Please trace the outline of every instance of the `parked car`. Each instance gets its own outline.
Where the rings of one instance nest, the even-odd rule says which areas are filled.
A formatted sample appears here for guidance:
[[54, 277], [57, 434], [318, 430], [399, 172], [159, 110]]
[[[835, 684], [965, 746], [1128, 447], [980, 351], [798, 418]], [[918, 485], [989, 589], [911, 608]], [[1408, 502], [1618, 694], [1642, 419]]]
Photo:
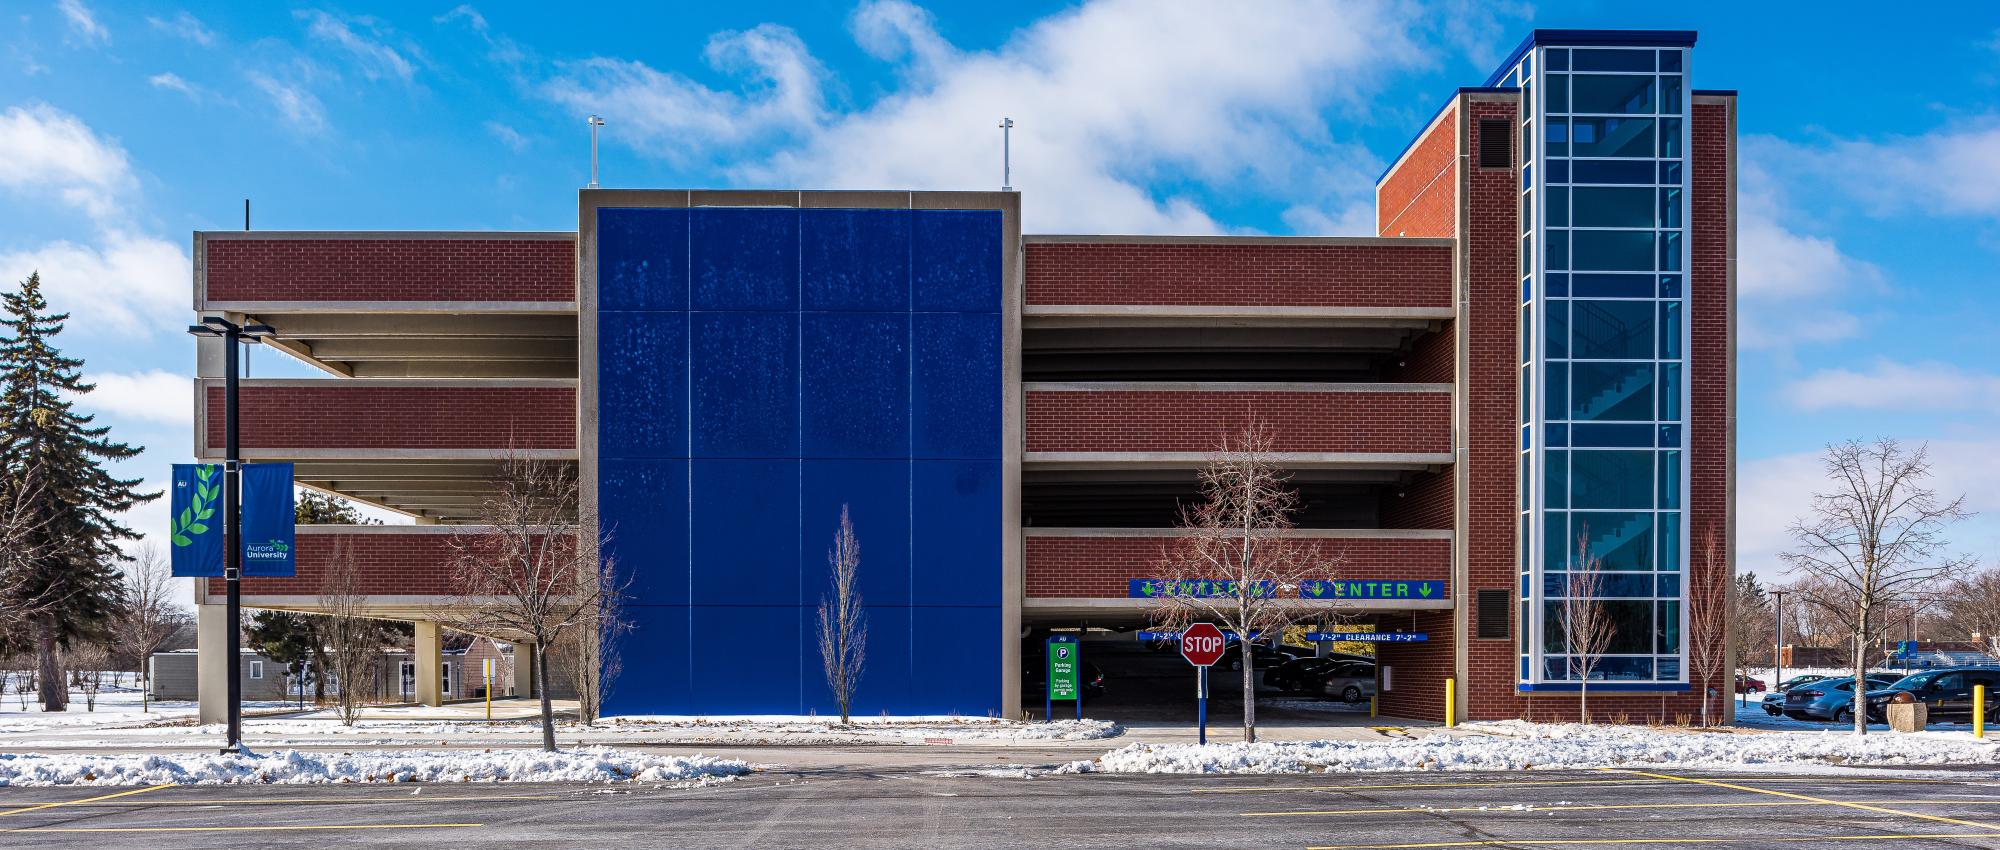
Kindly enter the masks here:
[[[1830, 677], [1815, 674], [1788, 679], [1772, 692], [1765, 695], [1761, 701], [1761, 706], [1766, 713], [1772, 716], [1784, 715], [1786, 708], [1787, 694], [1823, 681], [1846, 679], [1849, 686], [1841, 691], [1851, 693], [1851, 676], [1838, 676]], [[1868, 689], [1885, 687], [1897, 678], [1886, 674], [1876, 674], [1872, 673], [1867, 675]]]
[[1761, 680], [1739, 674], [1736, 678], [1736, 693], [1741, 694], [1765, 692], [1765, 683]]
[[1372, 662], [1347, 661], [1334, 666], [1320, 675], [1320, 691], [1327, 696], [1339, 698], [1348, 703], [1358, 703], [1375, 694], [1376, 670]]
[[[1294, 647], [1276, 648], [1260, 643], [1251, 643], [1251, 658], [1257, 669], [1272, 669], [1296, 658], [1286, 650], [1301, 651]], [[1239, 648], [1240, 644], [1231, 644], [1224, 656], [1217, 664], [1218, 668], [1234, 672], [1242, 670], [1242, 659]]]
[[[1907, 676], [1880, 690], [1866, 693], [1868, 718], [1874, 723], [1886, 720], [1886, 708], [1888, 704], [1922, 702], [1928, 706], [1929, 721], [1969, 722], [1973, 715], [1973, 687], [1982, 684], [1990, 696], [2000, 689], [2000, 668], [1972, 667], [1925, 671]], [[2000, 720], [2000, 710], [1990, 698], [1984, 712], [1988, 721]]]
[[1790, 690], [1798, 685], [1819, 681], [1826, 678], [1832, 678], [1822, 674], [1801, 674], [1787, 679], [1779, 683], [1772, 689], [1774, 693], [1782, 693]]
[[[1023, 699], [1028, 700], [1042, 700], [1046, 698], [1047, 686], [1047, 662], [1044, 656], [1024, 657]], [[1101, 669], [1086, 659], [1081, 666], [1080, 673], [1083, 701], [1087, 704], [1093, 699], [1103, 696], [1105, 692], [1105, 678]]]
[[[1784, 715], [1796, 720], [1828, 720], [1838, 723], [1851, 722], [1854, 682], [1852, 676], [1827, 678], [1795, 687], [1784, 694]], [[1866, 680], [1868, 688], [1882, 686], [1887, 676], [1872, 676]]]
[[1320, 681], [1320, 676], [1337, 664], [1351, 663], [1351, 659], [1333, 656], [1321, 658], [1304, 658], [1288, 661], [1266, 670], [1263, 676], [1265, 686], [1289, 692], [1294, 692], [1317, 686]]

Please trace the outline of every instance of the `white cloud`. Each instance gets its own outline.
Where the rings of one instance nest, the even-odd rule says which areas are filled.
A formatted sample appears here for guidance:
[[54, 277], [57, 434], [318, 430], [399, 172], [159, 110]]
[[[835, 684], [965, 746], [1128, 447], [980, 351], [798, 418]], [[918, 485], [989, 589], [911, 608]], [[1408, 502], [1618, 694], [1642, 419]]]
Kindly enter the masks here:
[[72, 313], [71, 332], [80, 335], [150, 335], [160, 330], [160, 316], [177, 316], [191, 310], [191, 265], [183, 246], [161, 239], [113, 230], [100, 234], [100, 244], [94, 246], [59, 240], [36, 248], [0, 254], [0, 281], [19, 281], [35, 270], [41, 274], [45, 292], [54, 310]]
[[109, 32], [96, 18], [92, 11], [79, 0], [58, 0], [56, 7], [68, 22], [71, 30], [78, 38], [87, 43], [102, 43], [109, 40]]
[[1907, 364], [1880, 358], [1868, 370], [1832, 369], [1820, 370], [1787, 386], [1783, 392], [1790, 403], [1804, 410], [1853, 409], [1904, 411], [1988, 411], [2000, 413], [2000, 375], [1970, 372], [1951, 364], [1938, 362]]
[[338, 47], [353, 56], [362, 75], [371, 80], [392, 77], [407, 83], [414, 79], [415, 65], [404, 53], [416, 54], [415, 46], [405, 44], [402, 52], [384, 42], [385, 28], [372, 18], [343, 19], [319, 10], [299, 10], [294, 15], [308, 23], [307, 31], [310, 36]]
[[1770, 138], [1747, 139], [1740, 164], [1738, 205], [1740, 345], [1753, 349], [1787, 349], [1797, 344], [1831, 342], [1858, 335], [1862, 320], [1841, 302], [1844, 296], [1884, 290], [1884, 276], [1875, 265], [1846, 254], [1833, 238], [1801, 232], [1814, 223], [1790, 203], [1783, 185], [1764, 163], [1786, 157], [1787, 144]]
[[201, 20], [185, 10], [181, 10], [170, 19], [149, 16], [146, 21], [155, 29], [172, 36], [178, 37], [204, 47], [213, 46], [217, 40], [216, 34], [206, 26]]
[[1792, 166], [1827, 180], [1833, 186], [1869, 202], [1873, 212], [1881, 216], [1908, 209], [1932, 214], [1988, 216], [2000, 213], [2000, 117], [1989, 117], [1919, 135], [1889, 137], [1880, 141], [1838, 140], [1819, 145], [1792, 145]]
[[0, 115], [0, 188], [31, 193], [49, 193], [100, 220], [117, 215], [122, 198], [137, 186], [125, 151], [116, 141], [99, 136], [75, 116], [44, 104], [10, 107]]
[[189, 82], [175, 73], [169, 72], [152, 75], [148, 80], [149, 84], [156, 88], [177, 92], [196, 102], [200, 102], [208, 98], [211, 94], [205, 89]]
[[512, 150], [518, 152], [524, 150], [529, 144], [529, 140], [512, 127], [500, 122], [491, 120], [484, 122], [485, 129], [498, 140]]
[[[1785, 568], [1777, 556], [1794, 545], [1787, 530], [1793, 521], [1810, 511], [1813, 494], [1830, 489], [1820, 452], [1814, 451], [1746, 461], [1739, 471], [1737, 569], [1756, 572], [1764, 581], [1783, 580]], [[1976, 555], [1990, 565], [2000, 558], [2000, 438], [1924, 439], [1904, 438], [1906, 448], [1927, 444], [1934, 474], [1928, 485], [1945, 499], [1964, 494], [1967, 509], [1979, 515], [1953, 526], [1947, 534], [1951, 551]]]
[[1000, 175], [999, 117], [1014, 116], [1014, 185], [1032, 193], [1026, 215], [1032, 229], [1202, 233], [1220, 229], [1195, 200], [1149, 186], [1192, 182], [1222, 193], [1271, 192], [1289, 205], [1342, 210], [1372, 190], [1374, 160], [1361, 148], [1329, 136], [1326, 109], [1362, 109], [1377, 80], [1398, 68], [1427, 61], [1411, 37], [1421, 12], [1367, 2], [1268, 3], [1254, 16], [1227, 7], [1107, 0], [1051, 15], [1024, 28], [991, 51], [960, 51], [937, 34], [927, 13], [899, 0], [864, 3], [852, 20], [856, 40], [870, 53], [904, 59], [904, 84], [861, 109], [844, 112], [828, 106], [826, 72], [792, 31], [772, 25], [716, 36], [709, 44], [710, 63], [748, 78], [742, 89], [722, 90], [630, 60], [598, 58], [565, 66], [543, 91], [574, 111], [606, 114], [611, 139], [661, 157], [717, 163], [739, 184], [963, 189], [997, 187]]
[[310, 91], [296, 84], [279, 80], [263, 72], [253, 71], [246, 75], [250, 82], [270, 100], [281, 118], [296, 131], [308, 135], [316, 135], [326, 130], [328, 123], [324, 108], [319, 99]]
[[156, 369], [133, 373], [93, 373], [86, 376], [95, 386], [94, 391], [77, 398], [78, 404], [84, 407], [116, 416], [169, 425], [183, 426], [192, 424], [194, 399], [191, 377]]

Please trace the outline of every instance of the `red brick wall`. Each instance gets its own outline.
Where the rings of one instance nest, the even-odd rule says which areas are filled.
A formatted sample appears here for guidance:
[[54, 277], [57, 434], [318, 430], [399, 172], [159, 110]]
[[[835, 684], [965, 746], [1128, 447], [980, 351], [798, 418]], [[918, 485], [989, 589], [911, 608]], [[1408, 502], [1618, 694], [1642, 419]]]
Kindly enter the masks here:
[[[1689, 519], [1686, 531], [1692, 544], [1691, 585], [1727, 579], [1726, 563], [1704, 564], [1702, 535], [1712, 528], [1717, 539], [1717, 561], [1726, 561], [1728, 524], [1729, 440], [1728, 411], [1730, 370], [1728, 281], [1727, 277], [1729, 184], [1728, 158], [1735, 136], [1733, 106], [1698, 104], [1692, 106], [1690, 174], [1690, 240], [1689, 311], [1693, 338], [1689, 364], [1691, 404], [1689, 413], [1690, 489]], [[1700, 675], [1691, 669], [1695, 682]]]
[[[353, 385], [330, 379], [322, 386], [246, 386], [240, 389], [240, 438], [244, 448], [461, 449], [567, 449], [575, 447], [575, 393], [571, 387], [502, 387]], [[224, 443], [224, 389], [211, 385], [206, 393], [206, 433], [208, 446], [219, 449]]]
[[[301, 533], [296, 536], [297, 576], [288, 578], [244, 578], [243, 593], [247, 595], [291, 595], [317, 597], [321, 591], [337, 541], [352, 553], [361, 578], [360, 589], [368, 595], [448, 595], [453, 593], [446, 565], [449, 559], [452, 535], [433, 533], [388, 534], [380, 533], [342, 534]], [[223, 579], [210, 579], [208, 583], [211, 594], [225, 593]]]
[[[1518, 504], [1517, 473], [1518, 434], [1517, 335], [1519, 288], [1517, 172], [1513, 169], [1472, 169], [1467, 174], [1468, 231], [1466, 235], [1468, 300], [1464, 335], [1468, 353], [1465, 391], [1469, 426], [1465, 459], [1468, 484], [1466, 587], [1461, 589], [1460, 605], [1469, 607], [1472, 588], [1518, 588], [1517, 553]], [[1518, 658], [1516, 641], [1469, 640], [1466, 692], [1469, 719], [1515, 717]], [[1478, 149], [1478, 118], [1517, 119], [1515, 98], [1503, 102], [1467, 101], [1468, 150]]]
[[1447, 321], [1439, 332], [1426, 334], [1416, 339], [1407, 353], [1400, 361], [1393, 361], [1383, 374], [1384, 381], [1411, 383], [1451, 383], [1455, 380], [1456, 360], [1455, 324]]
[[1031, 243], [1026, 244], [1025, 281], [1027, 305], [1112, 305], [1450, 307], [1452, 259], [1449, 247], [1369, 244], [1327, 245], [1283, 244]]
[[510, 239], [499, 233], [489, 239], [315, 239], [210, 237], [206, 242], [206, 293], [211, 301], [575, 301], [575, 240]]
[[1212, 451], [1254, 416], [1272, 427], [1276, 439], [1275, 450], [1285, 452], [1449, 452], [1450, 395], [1440, 392], [1034, 391], [1026, 393], [1026, 450], [1046, 452], [1103, 451]]
[[1442, 721], [1444, 712], [1444, 680], [1453, 675], [1453, 619], [1450, 611], [1425, 611], [1407, 615], [1386, 615], [1378, 619], [1378, 627], [1391, 630], [1406, 628], [1428, 634], [1428, 640], [1422, 643], [1377, 644], [1378, 672], [1383, 668], [1391, 669], [1393, 690], [1379, 692], [1378, 707], [1382, 715], [1399, 718]]
[[[1164, 546], [1174, 544], [1174, 538], [1028, 536], [1025, 551], [1026, 596], [1030, 597], [1064, 597], [1127, 598], [1130, 580], [1155, 576]], [[1317, 541], [1325, 557], [1341, 559], [1331, 578], [1435, 580], [1450, 581], [1450, 540], [1353, 538], [1324, 538]]]
[[1443, 471], [1417, 474], [1406, 483], [1382, 497], [1380, 505], [1381, 526], [1385, 528], [1416, 529], [1453, 529], [1455, 516], [1454, 481], [1449, 469]]
[[1458, 180], [1457, 112], [1455, 108], [1447, 111], [1422, 139], [1413, 145], [1407, 156], [1381, 184], [1377, 190], [1378, 234], [1382, 236], [1447, 237], [1455, 235], [1457, 218], [1455, 194]]

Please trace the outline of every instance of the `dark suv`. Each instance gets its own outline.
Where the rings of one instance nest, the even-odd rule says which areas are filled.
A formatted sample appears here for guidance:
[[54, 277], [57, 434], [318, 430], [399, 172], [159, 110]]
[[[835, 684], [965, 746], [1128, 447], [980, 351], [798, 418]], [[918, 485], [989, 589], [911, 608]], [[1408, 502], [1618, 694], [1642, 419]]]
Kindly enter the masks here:
[[1866, 696], [1869, 721], [1882, 723], [1886, 718], [1886, 706], [1892, 703], [1922, 702], [1928, 706], [1929, 721], [1971, 722], [1973, 710], [1973, 687], [1984, 684], [1987, 693], [1986, 718], [1990, 723], [2000, 718], [2000, 698], [2000, 668], [1984, 667], [1968, 667], [1926, 671], [1907, 676], [1886, 688], [1868, 692]]

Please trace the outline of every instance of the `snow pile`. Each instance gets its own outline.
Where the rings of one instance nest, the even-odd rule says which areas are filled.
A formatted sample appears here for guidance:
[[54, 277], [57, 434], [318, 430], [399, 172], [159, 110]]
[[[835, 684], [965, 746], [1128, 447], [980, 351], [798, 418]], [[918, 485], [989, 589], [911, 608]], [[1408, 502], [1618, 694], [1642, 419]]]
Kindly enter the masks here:
[[607, 747], [589, 747], [551, 753], [538, 750], [440, 751], [361, 751], [341, 753], [312, 753], [288, 750], [262, 754], [89, 755], [0, 754], [0, 786], [202, 784], [296, 784], [398, 782], [584, 782], [607, 781], [671, 782], [730, 778], [750, 771], [746, 762], [701, 756], [674, 756], [625, 751]]
[[1192, 745], [1129, 745], [1091, 761], [1066, 766], [1070, 772], [1104, 771], [1124, 773], [1243, 774], [1436, 770], [1504, 770], [1645, 767], [1753, 770], [1765, 766], [1796, 768], [1802, 765], [2000, 765], [2000, 743], [1973, 738], [1964, 732], [1854, 735], [1845, 731], [1750, 733], [1704, 732], [1621, 726], [1593, 726], [1502, 721], [1461, 726], [1467, 734], [1435, 734], [1384, 741], [1318, 741]]
[[1094, 719], [1029, 722], [986, 718], [915, 717], [853, 718], [853, 724], [842, 726], [832, 718], [793, 716], [694, 717], [654, 715], [608, 717], [595, 726], [572, 726], [579, 735], [609, 732], [621, 738], [637, 733], [641, 740], [691, 740], [739, 743], [810, 745], [857, 743], [939, 744], [944, 743], [1099, 740], [1123, 735], [1126, 729], [1117, 723]]

